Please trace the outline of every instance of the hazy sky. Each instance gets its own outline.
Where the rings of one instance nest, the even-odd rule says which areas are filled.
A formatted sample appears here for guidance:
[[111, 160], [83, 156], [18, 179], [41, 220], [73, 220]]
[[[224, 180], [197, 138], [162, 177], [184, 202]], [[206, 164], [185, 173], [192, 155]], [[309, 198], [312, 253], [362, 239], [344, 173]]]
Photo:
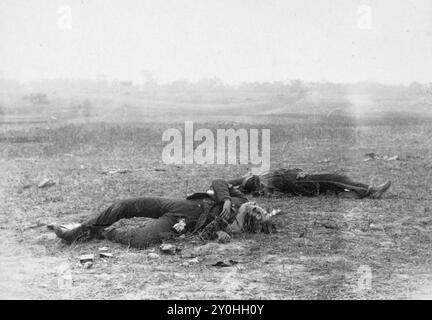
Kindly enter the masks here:
[[0, 0], [0, 75], [21, 80], [66, 77], [94, 77], [100, 73], [123, 79], [138, 79], [141, 70], [151, 70], [160, 82], [184, 78], [192, 81], [205, 77], [218, 77], [225, 83], [238, 83], [244, 81], [274, 81], [298, 78], [307, 81], [321, 81], [351, 82], [369, 80], [387, 83], [432, 82], [432, 0], [426, 0], [194, 0]]

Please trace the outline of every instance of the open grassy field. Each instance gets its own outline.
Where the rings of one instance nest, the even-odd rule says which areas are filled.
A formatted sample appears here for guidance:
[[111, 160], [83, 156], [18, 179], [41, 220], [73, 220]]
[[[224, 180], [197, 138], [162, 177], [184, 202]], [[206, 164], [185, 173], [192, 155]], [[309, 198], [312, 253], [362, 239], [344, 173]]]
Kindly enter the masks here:
[[[149, 111], [137, 113], [137, 107], [130, 103], [94, 116], [82, 114], [70, 119], [70, 109], [56, 120], [38, 123], [5, 122], [0, 127], [0, 298], [148, 299], [182, 298], [297, 299], [337, 299], [432, 298], [432, 124], [429, 115], [391, 111], [359, 114], [351, 112], [334, 115], [331, 102], [319, 112], [314, 109], [301, 108], [299, 113], [281, 110], [281, 103], [271, 110], [258, 102], [251, 106], [243, 102], [244, 110], [252, 110], [246, 115], [217, 111], [211, 114], [191, 112], [181, 116], [173, 112], [165, 117], [160, 114], [152, 117]], [[159, 259], [151, 260], [147, 253], [158, 252], [158, 246], [139, 250], [100, 240], [68, 246], [57, 239], [45, 228], [52, 221], [70, 222], [81, 221], [119, 199], [148, 195], [182, 197], [193, 191], [202, 191], [208, 187], [213, 177], [228, 178], [246, 173], [250, 168], [245, 165], [165, 165], [161, 159], [163, 131], [172, 127], [182, 129], [186, 120], [194, 120], [197, 128], [271, 128], [271, 168], [294, 166], [312, 172], [335, 171], [344, 173], [363, 182], [377, 184], [390, 178], [394, 184], [381, 200], [356, 200], [333, 197], [295, 197], [254, 199], [267, 208], [280, 208], [283, 213], [276, 218], [278, 233], [270, 235], [258, 234], [241, 236], [224, 245], [195, 243], [180, 238], [181, 253], [173, 256], [161, 254]], [[79, 262], [78, 255], [98, 252], [98, 248], [108, 246], [114, 255], [112, 259], [97, 259], [91, 268], [86, 269]], [[231, 259], [240, 262], [233, 267], [217, 268], [210, 264], [216, 259]], [[380, 159], [365, 161], [365, 154], [373, 152], [382, 157], [398, 155], [398, 160]], [[58, 183], [48, 188], [37, 188], [43, 178], [52, 178]], [[61, 281], [69, 270], [72, 278], [72, 288], [64, 288]], [[126, 173], [103, 174], [113, 168], [128, 169]]]

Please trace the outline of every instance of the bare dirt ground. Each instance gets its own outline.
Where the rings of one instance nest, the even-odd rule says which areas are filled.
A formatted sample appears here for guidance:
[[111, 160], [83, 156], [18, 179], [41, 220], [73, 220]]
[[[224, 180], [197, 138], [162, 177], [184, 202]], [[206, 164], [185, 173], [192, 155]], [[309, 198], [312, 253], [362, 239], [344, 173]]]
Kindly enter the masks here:
[[[258, 234], [241, 236], [228, 244], [194, 243], [181, 238], [177, 243], [183, 250], [175, 255], [160, 254], [157, 246], [140, 250], [101, 240], [65, 245], [46, 230], [46, 224], [53, 221], [70, 222], [81, 221], [118, 199], [148, 195], [182, 197], [187, 193], [206, 189], [214, 176], [226, 178], [247, 173], [248, 166], [164, 165], [161, 159], [163, 130], [174, 126], [181, 129], [184, 124], [180, 121], [175, 124], [132, 121], [42, 124], [3, 127], [1, 133], [0, 228], [0, 298], [47, 299], [165, 299], [169, 298], [276, 299], [339, 299], [432, 298], [432, 223], [431, 166], [432, 124], [424, 119], [404, 122], [383, 116], [358, 123], [337, 118], [255, 117], [253, 123], [241, 123], [227, 119], [203, 122], [196, 127], [219, 128], [271, 128], [271, 164], [273, 168], [284, 166], [299, 167], [308, 171], [339, 171], [364, 182], [377, 184], [389, 179], [393, 181], [393, 188], [380, 200], [365, 199], [357, 200], [323, 196], [312, 198], [294, 197], [254, 199], [265, 207], [282, 209], [283, 213], [276, 218], [278, 233], [270, 235]], [[97, 257], [91, 269], [84, 268], [78, 258], [81, 254], [98, 253], [98, 248], [106, 245], [115, 256], [109, 260]], [[238, 261], [235, 266], [218, 268], [211, 264], [220, 259]], [[55, 179], [56, 185], [38, 189], [37, 184], [46, 177]], [[114, 168], [128, 169], [126, 173], [103, 174], [105, 170]], [[381, 158], [365, 162], [365, 153], [375, 152]], [[150, 251], [161, 255], [158, 259], [149, 259]], [[395, 155], [399, 155], [397, 160], [384, 159]]]

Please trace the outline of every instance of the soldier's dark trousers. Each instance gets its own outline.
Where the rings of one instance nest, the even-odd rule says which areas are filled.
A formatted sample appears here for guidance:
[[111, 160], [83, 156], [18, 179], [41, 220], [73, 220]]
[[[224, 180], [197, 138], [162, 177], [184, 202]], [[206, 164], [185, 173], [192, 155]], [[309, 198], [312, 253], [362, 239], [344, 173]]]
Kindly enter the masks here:
[[103, 229], [122, 219], [127, 219], [135, 217], [143, 217], [154, 218], [146, 226], [143, 232], [146, 233], [148, 238], [157, 238], [162, 234], [170, 232], [173, 226], [181, 218], [185, 218], [187, 227], [195, 224], [202, 212], [202, 206], [200, 201], [176, 199], [157, 197], [143, 197], [118, 201], [96, 216], [82, 224], [85, 228], [91, 231], [94, 236], [98, 236]]
[[355, 181], [346, 176], [337, 174], [309, 174], [302, 178], [295, 180], [295, 184], [300, 188], [299, 193], [306, 195], [320, 194], [331, 193], [336, 192], [337, 193], [349, 191], [350, 192], [355, 192], [359, 198], [367, 197], [370, 191], [370, 187], [366, 184]]

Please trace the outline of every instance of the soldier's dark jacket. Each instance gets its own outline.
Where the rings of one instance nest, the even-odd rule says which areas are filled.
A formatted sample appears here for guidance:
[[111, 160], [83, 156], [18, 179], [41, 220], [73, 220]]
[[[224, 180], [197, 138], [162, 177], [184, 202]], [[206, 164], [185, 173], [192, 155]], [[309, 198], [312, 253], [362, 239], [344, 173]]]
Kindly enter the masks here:
[[[241, 205], [249, 201], [244, 194], [226, 181], [222, 179], [217, 179], [212, 182], [211, 189], [212, 193], [207, 192], [205, 193], [195, 193], [187, 197], [188, 200], [197, 201], [201, 201], [203, 209], [203, 211], [195, 225], [191, 233], [200, 233], [200, 236], [204, 238], [214, 238], [217, 231], [224, 230], [227, 225], [232, 222]], [[231, 200], [231, 209], [233, 213], [230, 219], [227, 221], [217, 218], [222, 210], [223, 205], [226, 199]]]

